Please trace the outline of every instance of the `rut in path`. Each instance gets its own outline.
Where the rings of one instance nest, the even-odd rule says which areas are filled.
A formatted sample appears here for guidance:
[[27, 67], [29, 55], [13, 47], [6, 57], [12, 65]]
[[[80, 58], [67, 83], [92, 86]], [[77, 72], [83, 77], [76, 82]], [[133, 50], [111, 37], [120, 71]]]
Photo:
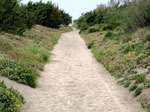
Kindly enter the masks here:
[[104, 68], [104, 67], [96, 62], [91, 53], [87, 48], [84, 42], [80, 37], [77, 30], [75, 29], [71, 32], [63, 34], [61, 38], [56, 46], [52, 52], [54, 54], [51, 58], [52, 62], [51, 62], [45, 66], [45, 70], [41, 74], [40, 78], [38, 80], [38, 88], [34, 89], [24, 85], [18, 84], [14, 82], [2, 77], [1, 79], [6, 81], [6, 83], [9, 87], [11, 86], [21, 92], [24, 96], [27, 102], [23, 111], [24, 112], [144, 112], [140, 106], [135, 100], [129, 93], [128, 91], [121, 87], [116, 85], [116, 81], [114, 79]]

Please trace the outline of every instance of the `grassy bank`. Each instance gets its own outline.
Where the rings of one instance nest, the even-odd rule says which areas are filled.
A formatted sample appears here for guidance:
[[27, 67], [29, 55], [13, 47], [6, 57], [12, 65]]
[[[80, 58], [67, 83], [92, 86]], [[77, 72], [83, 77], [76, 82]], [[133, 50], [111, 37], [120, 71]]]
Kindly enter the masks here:
[[53, 48], [54, 46], [57, 42], [62, 32], [70, 31], [70, 28], [68, 27], [62, 27], [59, 29], [53, 29], [36, 25], [38, 26], [36, 26], [30, 30], [25, 32], [22, 36], [15, 35], [1, 32], [0, 37], [0, 75], [5, 76], [20, 83], [26, 84], [32, 87], [36, 87], [36, 82], [38, 74], [37, 70], [43, 70], [44, 65], [49, 61], [49, 58], [50, 52]]
[[[57, 42], [60, 37], [61, 33], [72, 31], [70, 27], [62, 27], [58, 29], [54, 29], [36, 25], [35, 27], [28, 31], [27, 31], [21, 36], [11, 34], [2, 32], [0, 32], [0, 75], [3, 76], [8, 77], [9, 79], [17, 81], [19, 83], [25, 84], [35, 88], [37, 84], [36, 82], [39, 75], [38, 72], [39, 70], [43, 70], [45, 64], [49, 61], [49, 57], [54, 46]], [[8, 87], [4, 84], [5, 83], [0, 81], [0, 111], [3, 112], [19, 112], [23, 109], [22, 106], [25, 102], [22, 95], [20, 95], [20, 93], [16, 91], [12, 88], [6, 88]]]
[[130, 33], [124, 32], [117, 30], [101, 30], [89, 32], [90, 28], [89, 29], [82, 32], [81, 35], [86, 42], [87, 46], [91, 50], [97, 61], [103, 64], [106, 68], [116, 79], [119, 85], [122, 85], [129, 90], [134, 97], [137, 97], [137, 99], [141, 104], [143, 108], [147, 108], [148, 112], [150, 111], [150, 36], [149, 34], [150, 28], [143, 28], [139, 29], [135, 32]]

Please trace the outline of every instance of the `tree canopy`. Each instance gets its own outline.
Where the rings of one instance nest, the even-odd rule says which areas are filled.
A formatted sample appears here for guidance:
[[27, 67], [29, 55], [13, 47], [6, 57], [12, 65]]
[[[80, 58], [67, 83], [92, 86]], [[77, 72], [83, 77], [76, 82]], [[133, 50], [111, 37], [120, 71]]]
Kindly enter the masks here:
[[19, 0], [0, 0], [0, 31], [3, 31], [15, 34], [19, 34], [20, 35], [27, 29], [33, 28], [31, 27], [36, 24], [54, 28], [59, 28], [60, 24], [67, 25], [72, 22], [72, 17], [67, 13], [63, 10], [59, 9], [60, 8], [51, 2], [44, 3], [42, 1], [34, 3], [30, 1], [29, 3], [25, 5], [20, 3]]

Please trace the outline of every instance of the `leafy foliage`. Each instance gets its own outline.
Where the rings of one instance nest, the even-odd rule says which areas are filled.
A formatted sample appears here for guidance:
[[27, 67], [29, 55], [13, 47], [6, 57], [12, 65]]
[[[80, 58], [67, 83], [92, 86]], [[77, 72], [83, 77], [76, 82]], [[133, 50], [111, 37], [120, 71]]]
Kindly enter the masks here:
[[107, 9], [102, 9], [94, 10], [90, 12], [88, 12], [84, 14], [77, 20], [74, 22], [76, 23], [78, 28], [82, 31], [84, 31], [80, 29], [82, 29], [82, 23], [87, 24], [88, 27], [90, 27], [96, 24], [104, 24], [102, 29], [105, 30], [110, 30], [114, 29], [119, 26], [121, 25], [122, 19], [123, 18], [121, 14], [120, 15], [120, 10], [118, 10], [115, 8], [105, 8]]
[[133, 91], [138, 87], [135, 85], [136, 84], [132, 85], [129, 87], [129, 91]]
[[142, 93], [142, 89], [143, 88], [139, 87], [137, 88], [136, 89], [134, 95], [135, 96], [137, 96], [141, 94]]
[[24, 6], [19, 5], [19, 1], [17, 0], [1, 0], [0, 3], [0, 31], [4, 31], [15, 34], [21, 34], [26, 30], [27, 26], [26, 24], [28, 17], [27, 13]]
[[[145, 27], [150, 26], [150, 1], [148, 0], [132, 0], [128, 3], [126, 3], [120, 4], [119, 2], [114, 5], [102, 8], [96, 9], [92, 11], [88, 12], [84, 14], [77, 20], [75, 22], [78, 26], [79, 29], [81, 29], [82, 23], [85, 22], [86, 22], [88, 27], [90, 27], [96, 24], [105, 24], [103, 30], [113, 30], [117, 28], [118, 27], [122, 27], [124, 30], [129, 31], [135, 31], [136, 29]], [[121, 5], [118, 5], [119, 4]]]
[[129, 29], [134, 30], [135, 30], [140, 27], [150, 26], [150, 1], [148, 0], [133, 0], [127, 8], [128, 8], [127, 13], [126, 11], [125, 18], [126, 18], [125, 21], [126, 28], [129, 30]]
[[11, 88], [7, 88], [5, 84], [3, 83], [5, 82], [0, 81], [0, 111], [3, 112], [20, 112], [22, 109], [22, 104], [25, 103], [24, 100], [23, 96], [18, 92], [14, 90]]
[[51, 2], [44, 3], [42, 1], [34, 3], [30, 2], [26, 5], [20, 4], [19, 0], [1, 0], [0, 3], [0, 31], [2, 31], [9, 32], [9, 33], [22, 35], [26, 30], [27, 29], [31, 29], [35, 24], [39, 24], [45, 26], [54, 28], [58, 28], [61, 24], [65, 25], [69, 25], [67, 24], [71, 23], [71, 16], [64, 11], [60, 9]]
[[71, 23], [71, 16], [58, 8], [58, 6], [54, 6], [56, 5], [51, 2], [43, 3], [45, 2], [39, 1], [41, 2], [37, 2], [35, 3], [29, 2], [27, 6], [29, 10], [30, 13], [34, 14], [34, 16], [36, 24], [39, 24], [45, 26], [54, 28], [58, 28], [60, 24], [69, 25], [67, 24]]
[[3, 76], [5, 76], [11, 79], [24, 84], [30, 85], [31, 87], [35, 87], [36, 85], [36, 73], [32, 70], [27, 68], [20, 64], [19, 64], [16, 62], [11, 61], [7, 60], [2, 60], [1, 58], [0, 63], [0, 74]]

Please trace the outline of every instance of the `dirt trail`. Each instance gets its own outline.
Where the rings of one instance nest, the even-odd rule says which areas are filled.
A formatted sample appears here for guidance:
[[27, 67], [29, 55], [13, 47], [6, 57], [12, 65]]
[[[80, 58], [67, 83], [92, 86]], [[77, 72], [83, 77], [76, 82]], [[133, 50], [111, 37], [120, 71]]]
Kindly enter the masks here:
[[53, 51], [53, 55], [51, 58], [52, 62], [51, 62], [45, 66], [45, 70], [41, 73], [41, 77], [38, 80], [38, 88], [34, 89], [24, 85], [18, 84], [3, 77], [1, 79], [5, 81], [10, 88], [11, 86], [21, 92], [24, 96], [27, 102], [27, 103], [23, 112], [144, 112], [144, 111], [131, 95], [130, 96], [129, 92], [122, 87], [116, 85], [116, 82], [112, 76], [105, 70], [103, 66], [98, 63], [93, 57], [91, 53], [87, 48], [84, 42], [80, 37], [77, 30], [74, 30], [71, 32], [63, 34], [57, 45], [55, 47]]

